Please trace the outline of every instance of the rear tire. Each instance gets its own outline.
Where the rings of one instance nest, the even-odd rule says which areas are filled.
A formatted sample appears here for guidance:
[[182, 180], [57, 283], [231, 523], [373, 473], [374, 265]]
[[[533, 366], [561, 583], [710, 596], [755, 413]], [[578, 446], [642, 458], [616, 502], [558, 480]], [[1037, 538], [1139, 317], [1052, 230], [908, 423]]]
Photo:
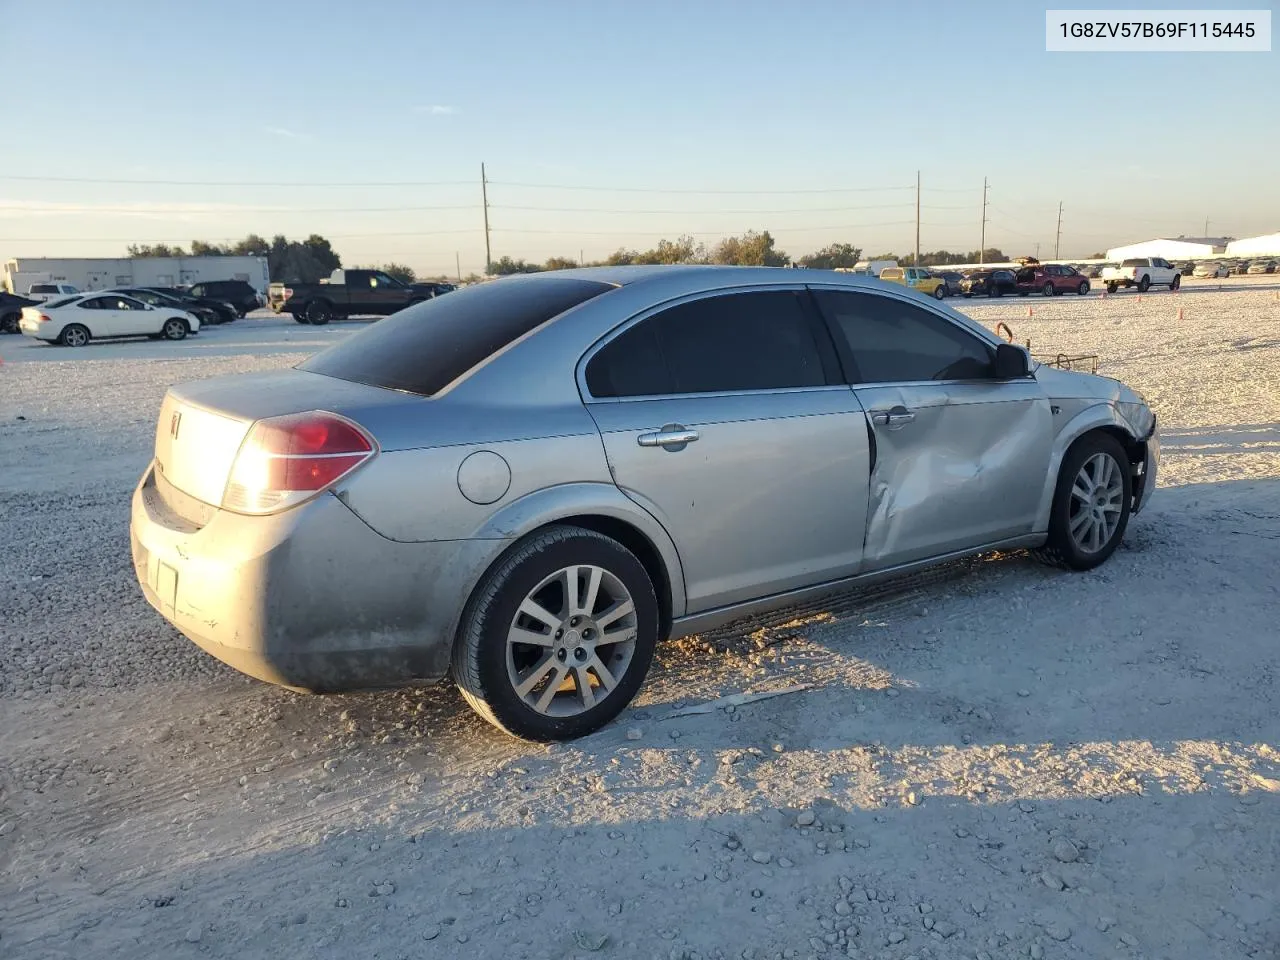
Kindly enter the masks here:
[[1095, 431], [1078, 439], [1067, 452], [1062, 462], [1051, 508], [1048, 541], [1035, 553], [1043, 562], [1071, 570], [1089, 570], [1106, 561], [1118, 546], [1126, 530], [1131, 508], [1132, 478], [1129, 461], [1122, 446], [1113, 436]]
[[16, 313], [7, 313], [0, 317], [0, 334], [15, 334], [19, 332], [19, 327], [20, 315]]
[[190, 327], [185, 319], [174, 317], [167, 320], [162, 327], [162, 334], [165, 339], [172, 341], [179, 341], [185, 339], [190, 332]]
[[[511, 549], [485, 576], [467, 604], [453, 650], [452, 675], [465, 699], [479, 715], [514, 737], [536, 741], [568, 740], [589, 734], [613, 720], [633, 699], [648, 671], [659, 634], [659, 607], [653, 585], [642, 563], [619, 542], [596, 532], [571, 526], [554, 526], [535, 533]], [[529, 608], [542, 615], [530, 618]]]
[[62, 346], [79, 347], [87, 345], [91, 338], [89, 330], [82, 325], [73, 323], [63, 328], [57, 340]]
[[1050, 282], [1046, 282], [1042, 288], [1042, 295], [1045, 297], [1052, 297], [1056, 293], [1054, 285]]
[[989, 297], [998, 298], [1002, 296], [1002, 292], [998, 286], [992, 285], [989, 289]]
[[1113, 282], [1109, 282], [1105, 285], [1108, 292], [1113, 294], [1117, 292], [1118, 285]]
[[1144, 275], [1139, 281], [1137, 285], [1139, 293], [1145, 293], [1150, 288], [1151, 284], [1150, 278], [1148, 275]]
[[309, 325], [309, 322], [306, 318], [304, 314], [299, 313], [295, 313], [291, 315], [297, 324]]
[[316, 300], [308, 303], [304, 312], [306, 322], [312, 325], [319, 326], [328, 324], [333, 317], [333, 309], [331, 304], [324, 300]]

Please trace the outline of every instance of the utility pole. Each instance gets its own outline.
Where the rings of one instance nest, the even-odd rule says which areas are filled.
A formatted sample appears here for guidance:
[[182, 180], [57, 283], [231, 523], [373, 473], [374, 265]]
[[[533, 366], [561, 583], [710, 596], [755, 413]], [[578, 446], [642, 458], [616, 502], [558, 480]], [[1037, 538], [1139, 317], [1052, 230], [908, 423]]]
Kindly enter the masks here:
[[482, 194], [486, 251], [486, 275], [490, 273], [492, 260], [491, 256], [490, 235], [490, 230], [488, 214], [487, 191], [487, 178], [483, 161], [481, 165], [482, 181]]
[[462, 281], [462, 276], [460, 266], [460, 253], [455, 250], [455, 260], [456, 272], [459, 283]]
[[583, 266], [584, 259], [582, 250], [580, 247], [579, 260], [579, 267]]
[[1209, 236], [1208, 231], [1210, 221], [1206, 217], [1204, 224], [1204, 231], [1203, 236], [1207, 238]]
[[921, 185], [920, 172], [918, 169], [917, 174], [916, 205], [916, 224], [914, 266], [920, 266], [920, 235]]
[[1060, 258], [1060, 241], [1062, 220], [1063, 202], [1060, 200], [1058, 215], [1057, 230], [1055, 242], [1055, 260]]
[[985, 229], [987, 221], [986, 212], [987, 204], [988, 182], [986, 177], [984, 177], [982, 210], [980, 243], [979, 252], [979, 266], [985, 263]]

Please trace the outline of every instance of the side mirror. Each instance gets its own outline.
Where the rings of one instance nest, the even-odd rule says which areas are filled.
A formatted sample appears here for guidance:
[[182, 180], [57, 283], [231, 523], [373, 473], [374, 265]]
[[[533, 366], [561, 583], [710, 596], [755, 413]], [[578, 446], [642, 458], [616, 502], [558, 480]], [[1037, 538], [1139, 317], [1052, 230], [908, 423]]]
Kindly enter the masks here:
[[993, 378], [1001, 381], [1018, 379], [1028, 377], [1030, 370], [1029, 357], [1023, 348], [1007, 343], [1002, 343], [997, 345], [993, 369]]

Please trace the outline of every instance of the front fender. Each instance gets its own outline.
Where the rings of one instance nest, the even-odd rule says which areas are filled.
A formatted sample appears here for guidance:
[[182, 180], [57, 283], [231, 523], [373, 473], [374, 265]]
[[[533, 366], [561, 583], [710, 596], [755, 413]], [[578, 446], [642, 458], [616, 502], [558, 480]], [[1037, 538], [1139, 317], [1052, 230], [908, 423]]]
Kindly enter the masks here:
[[469, 538], [514, 541], [542, 527], [577, 516], [599, 516], [626, 523], [637, 530], [652, 544], [664, 567], [671, 594], [671, 614], [674, 619], [686, 613], [685, 579], [677, 550], [669, 534], [655, 517], [611, 484], [590, 482], [563, 484], [539, 489], [511, 502], [492, 515]]
[[1127, 435], [1136, 440], [1131, 429], [1110, 401], [1098, 401], [1077, 413], [1056, 435], [1051, 454], [1038, 511], [1035, 532], [1044, 532], [1048, 530], [1051, 507], [1060, 468], [1066, 452], [1076, 440], [1088, 432], [1101, 428], [1119, 428]]

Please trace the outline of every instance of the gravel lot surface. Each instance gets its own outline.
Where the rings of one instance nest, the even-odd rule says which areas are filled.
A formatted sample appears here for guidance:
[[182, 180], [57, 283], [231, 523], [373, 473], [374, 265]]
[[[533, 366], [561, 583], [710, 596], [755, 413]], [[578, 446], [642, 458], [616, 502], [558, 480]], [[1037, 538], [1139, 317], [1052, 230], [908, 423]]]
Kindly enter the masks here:
[[[170, 382], [292, 364], [359, 325], [304, 328], [265, 313], [180, 343], [124, 342], [71, 350], [0, 336], [0, 958], [484, 958], [1171, 958], [1280, 957], [1280, 383], [1280, 286], [1272, 279], [1188, 282], [1182, 292], [953, 302], [989, 326], [1003, 320], [1038, 353], [1099, 353], [1101, 370], [1141, 390], [1159, 414], [1165, 452], [1160, 489], [1109, 563], [1087, 575], [1048, 570], [1021, 554], [990, 556], [665, 646], [638, 701], [605, 731], [567, 746], [535, 747], [508, 739], [473, 715], [450, 687], [336, 697], [304, 697], [247, 680], [197, 650], [148, 607], [133, 580], [127, 534], [129, 493], [148, 460], [159, 400]], [[805, 685], [805, 689], [731, 709], [672, 716], [721, 697]]]

